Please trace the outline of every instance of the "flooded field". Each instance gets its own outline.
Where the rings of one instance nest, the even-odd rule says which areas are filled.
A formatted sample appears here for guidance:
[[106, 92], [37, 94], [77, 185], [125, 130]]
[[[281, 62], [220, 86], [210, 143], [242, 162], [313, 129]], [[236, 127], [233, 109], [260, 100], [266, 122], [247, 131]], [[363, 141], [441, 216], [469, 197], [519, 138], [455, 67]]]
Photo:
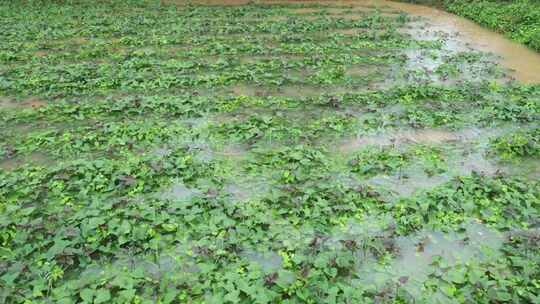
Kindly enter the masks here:
[[540, 54], [460, 17], [433, 8], [390, 1], [131, 1], [93, 3], [0, 3], [0, 40], [0, 133], [0, 303], [519, 303], [534, 303], [539, 300], [540, 254]]

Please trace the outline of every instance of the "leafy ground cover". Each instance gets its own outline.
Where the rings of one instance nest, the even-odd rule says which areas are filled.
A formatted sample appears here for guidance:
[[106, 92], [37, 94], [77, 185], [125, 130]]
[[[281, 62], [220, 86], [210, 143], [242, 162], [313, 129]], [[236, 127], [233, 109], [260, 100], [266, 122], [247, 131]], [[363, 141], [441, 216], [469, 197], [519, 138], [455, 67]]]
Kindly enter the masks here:
[[540, 301], [540, 173], [538, 122], [540, 111], [540, 85], [524, 85], [514, 81], [493, 55], [449, 45], [443, 32], [424, 40], [411, 36], [406, 29], [418, 19], [387, 7], [302, 3], [229, 6], [180, 5], [133, 0], [99, 2], [1, 2], [0, 7], [0, 248], [0, 303], [373, 303], [534, 303]]
[[509, 37], [540, 52], [540, 2], [532, 0], [521, 0], [515, 1], [495, 0], [470, 1], [458, 0], [404, 0], [408, 2], [435, 5], [443, 8], [451, 12], [475, 21], [496, 31], [503, 33]]

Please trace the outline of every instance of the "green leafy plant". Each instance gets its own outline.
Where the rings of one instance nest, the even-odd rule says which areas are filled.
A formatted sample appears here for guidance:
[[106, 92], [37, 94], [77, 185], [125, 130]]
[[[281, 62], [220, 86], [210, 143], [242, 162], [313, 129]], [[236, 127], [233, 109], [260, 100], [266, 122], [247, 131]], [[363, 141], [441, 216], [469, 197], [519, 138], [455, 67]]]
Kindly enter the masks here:
[[368, 149], [361, 152], [352, 159], [349, 163], [352, 171], [361, 175], [371, 176], [378, 174], [390, 174], [397, 171], [405, 166], [410, 158], [410, 156], [402, 152], [390, 149]]
[[[540, 209], [538, 181], [514, 162], [497, 163], [490, 155], [530, 161], [532, 170], [537, 163], [540, 86], [506, 81], [504, 70], [486, 53], [476, 51], [454, 52], [444, 42], [446, 37], [435, 32], [436, 40], [420, 40], [406, 33], [406, 27], [417, 29], [416, 18], [383, 6], [370, 7], [339, 3], [255, 3], [216, 6], [163, 1], [29, 1], [0, 1], [0, 303], [420, 303], [436, 301], [482, 303], [538, 303], [539, 258], [537, 229]], [[457, 6], [499, 11], [520, 5], [489, 1], [455, 2]], [[418, 62], [407, 53], [419, 54], [434, 65], [427, 70]], [[511, 125], [521, 130], [495, 138], [491, 137]]]
[[540, 156], [540, 128], [535, 128], [529, 130], [512, 132], [492, 140], [491, 145], [494, 151], [500, 155], [504, 159], [513, 159], [521, 157], [536, 157]]

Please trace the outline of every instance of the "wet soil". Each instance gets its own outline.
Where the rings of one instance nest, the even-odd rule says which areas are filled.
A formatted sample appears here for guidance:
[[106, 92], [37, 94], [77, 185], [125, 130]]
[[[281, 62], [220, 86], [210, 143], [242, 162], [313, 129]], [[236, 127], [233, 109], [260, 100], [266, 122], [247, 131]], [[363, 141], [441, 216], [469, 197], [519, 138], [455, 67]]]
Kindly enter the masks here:
[[47, 105], [47, 102], [43, 100], [36, 97], [31, 97], [21, 101], [16, 101], [16, 100], [5, 97], [0, 97], [0, 109], [4, 108], [7, 109], [36, 109], [44, 106]]
[[30, 154], [25, 156], [17, 156], [10, 158], [0, 159], [0, 169], [3, 170], [7, 170], [7, 171], [16, 169], [27, 164], [38, 166], [42, 166], [46, 167], [54, 164], [54, 162], [50, 156], [46, 154], [39, 152], [34, 152]]
[[[362, 11], [368, 8], [375, 8], [393, 12], [404, 12], [414, 17], [421, 17], [424, 25], [403, 30], [417, 38], [431, 39], [443, 36], [447, 38], [447, 46], [453, 51], [468, 50], [475, 50], [493, 53], [501, 65], [512, 71], [511, 75], [521, 82], [528, 83], [540, 83], [540, 74], [538, 70], [540, 63], [540, 54], [518, 43], [512, 41], [502, 35], [485, 28], [469, 20], [432, 7], [382, 0], [334, 1], [280, 1], [256, 1], [256, 3], [297, 3], [312, 4], [316, 3], [325, 5], [340, 6], [350, 16], [350, 9]], [[241, 5], [253, 2], [246, 0], [199, 0], [188, 2], [212, 5]], [[300, 13], [311, 14], [319, 12], [325, 8], [301, 8], [295, 10]], [[331, 15], [339, 14], [340, 9], [332, 8], [327, 14]], [[185, 4], [185, 2], [171, 1], [180, 4]]]

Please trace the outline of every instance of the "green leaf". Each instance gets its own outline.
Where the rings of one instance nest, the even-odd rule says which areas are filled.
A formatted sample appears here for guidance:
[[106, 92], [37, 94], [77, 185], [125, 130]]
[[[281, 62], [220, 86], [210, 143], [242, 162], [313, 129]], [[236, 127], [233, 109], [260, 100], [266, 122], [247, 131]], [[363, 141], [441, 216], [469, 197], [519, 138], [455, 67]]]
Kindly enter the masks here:
[[497, 294], [497, 299], [501, 301], [510, 301], [512, 299], [512, 295], [510, 293], [502, 291], [498, 291]]
[[295, 276], [293, 272], [285, 270], [281, 270], [279, 271], [278, 272], [278, 276], [275, 282], [276, 284], [282, 288], [286, 288], [292, 284], [293, 284], [295, 280]]
[[86, 288], [80, 292], [80, 296], [83, 301], [90, 303], [92, 303], [92, 302], [94, 295], [94, 290]]
[[97, 304], [106, 302], [110, 300], [111, 299], [111, 295], [109, 290], [107, 289], [98, 289], [96, 293], [96, 297], [94, 303]]

